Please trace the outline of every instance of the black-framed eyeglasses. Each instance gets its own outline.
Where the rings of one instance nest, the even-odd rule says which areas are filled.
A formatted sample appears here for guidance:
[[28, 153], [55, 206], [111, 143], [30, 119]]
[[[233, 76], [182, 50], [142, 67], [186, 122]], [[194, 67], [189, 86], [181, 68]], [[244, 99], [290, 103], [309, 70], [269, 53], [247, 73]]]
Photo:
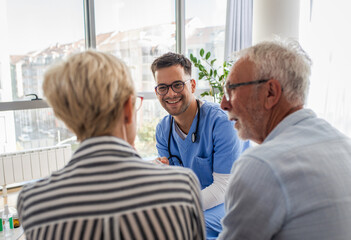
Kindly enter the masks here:
[[185, 83], [191, 80], [192, 79], [189, 79], [185, 81], [177, 80], [168, 85], [166, 84], [160, 84], [155, 87], [156, 92], [160, 95], [162, 95], [162, 96], [167, 94], [169, 90], [169, 88], [170, 86], [175, 93], [179, 93], [183, 91]]
[[226, 85], [224, 88], [224, 95], [225, 97], [229, 102], [230, 98], [230, 93], [229, 95], [230, 90], [232, 90], [238, 87], [247, 85], [258, 84], [264, 83], [270, 80], [271, 79], [263, 79], [259, 80], [253, 81], [239, 83], [231, 84]]
[[136, 99], [135, 103], [135, 107], [136, 111], [140, 110], [140, 108], [141, 108], [144, 97], [142, 96], [137, 96]]

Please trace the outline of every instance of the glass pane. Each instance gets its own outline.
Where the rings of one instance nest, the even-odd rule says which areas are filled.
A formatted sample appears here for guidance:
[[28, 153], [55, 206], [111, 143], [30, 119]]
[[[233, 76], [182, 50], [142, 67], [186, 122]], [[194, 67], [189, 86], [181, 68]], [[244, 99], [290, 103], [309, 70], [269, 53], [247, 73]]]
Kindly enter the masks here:
[[[44, 73], [48, 65], [74, 52], [85, 50], [84, 39], [84, 31], [83, 2], [79, 0], [62, 0], [58, 1], [36, 0], [1, 0], [0, 5], [0, 102], [6, 102], [33, 99], [27, 94], [37, 94], [41, 99], [42, 95], [41, 87]], [[0, 153], [44, 146], [55, 144], [71, 136], [63, 130], [63, 126], [55, 121], [49, 110], [32, 110], [28, 111], [0, 112]]]
[[[198, 58], [201, 47], [207, 52], [211, 51], [211, 58], [216, 58], [219, 64], [223, 62], [224, 58], [225, 22], [226, 24], [226, 6], [227, 0], [193, 0], [189, 1], [185, 1], [186, 19], [186, 55], [189, 57], [191, 53]], [[207, 81], [198, 81], [198, 88], [208, 87]], [[195, 67], [193, 70], [193, 77], [198, 80], [198, 71]]]
[[1, 16], [0, 27], [1, 36], [2, 41], [0, 45], [0, 82], [1, 92], [0, 101], [7, 101], [28, 99], [25, 95], [33, 93], [42, 96], [41, 86], [43, 75], [47, 66], [56, 61], [74, 52], [84, 50], [84, 30], [83, 3], [79, 0], [45, 1], [47, 0], [9, 0], [5, 1], [0, 1]]
[[[65, 144], [71, 144], [73, 152], [78, 145], [75, 135], [65, 127], [63, 122], [55, 118], [53, 111], [49, 108], [45, 109], [22, 110], [1, 112], [6, 118], [0, 118], [0, 127], [2, 133], [0, 140], [0, 153], [21, 151], [46, 147]], [[11, 121], [14, 121], [14, 127], [12, 127]], [[10, 128], [5, 128], [2, 126], [10, 126]], [[5, 121], [9, 118], [9, 122]], [[8, 139], [4, 139], [7, 137], [8, 135]]]
[[152, 159], [157, 155], [155, 133], [156, 127], [158, 123], [162, 118], [168, 114], [162, 107], [158, 100], [159, 99], [150, 99], [142, 101], [144, 102], [141, 108], [138, 112], [138, 116], [137, 120], [138, 124], [138, 128], [137, 135], [135, 143], [135, 147], [138, 151], [141, 156], [146, 159]]
[[147, 1], [139, 0], [121, 0], [117, 1], [111, 0], [101, 0], [95, 2], [97, 42], [97, 49], [111, 53], [120, 58], [129, 66], [137, 91], [153, 91], [154, 82], [150, 67], [153, 60], [157, 57], [166, 52], [175, 50], [175, 4], [174, 0], [151, 0]]
[[154, 94], [154, 88], [155, 84], [150, 67], [154, 59], [166, 52], [175, 51], [175, 0], [151, 0], [147, 1], [139, 0], [101, 0], [95, 2], [95, 12], [97, 39], [97, 49], [103, 51], [111, 53], [124, 61], [128, 66], [130, 70], [138, 92], [152, 92], [153, 99], [144, 99], [143, 105], [138, 112], [138, 134], [136, 139], [135, 146], [141, 156], [145, 158], [152, 158], [157, 155], [155, 137], [155, 132], [156, 126], [159, 121], [166, 113], [161, 106]]

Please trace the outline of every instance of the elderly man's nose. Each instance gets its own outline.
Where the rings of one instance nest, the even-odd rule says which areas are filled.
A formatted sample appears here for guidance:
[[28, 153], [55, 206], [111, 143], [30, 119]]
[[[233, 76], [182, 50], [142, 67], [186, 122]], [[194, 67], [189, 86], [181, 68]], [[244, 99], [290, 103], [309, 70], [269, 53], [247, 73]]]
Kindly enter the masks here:
[[227, 111], [229, 110], [231, 106], [229, 101], [227, 100], [225, 96], [223, 96], [220, 106], [223, 110]]

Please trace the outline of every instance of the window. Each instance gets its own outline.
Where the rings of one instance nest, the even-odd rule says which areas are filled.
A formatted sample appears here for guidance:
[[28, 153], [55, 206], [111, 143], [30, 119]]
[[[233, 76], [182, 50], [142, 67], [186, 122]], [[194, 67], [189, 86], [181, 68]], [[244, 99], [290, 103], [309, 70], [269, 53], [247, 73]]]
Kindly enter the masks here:
[[[189, 58], [191, 53], [195, 56], [199, 58], [199, 52], [202, 47], [207, 51], [211, 51], [212, 57], [218, 59], [220, 63], [224, 58], [225, 22], [226, 24], [226, 8], [227, 0], [192, 0], [190, 1], [186, 1], [185, 9], [186, 23], [186, 28], [185, 32], [186, 38], [186, 54]], [[207, 81], [198, 81], [198, 88], [206, 88], [209, 86]], [[198, 73], [198, 69], [194, 68], [193, 71], [193, 77], [197, 80]]]
[[[6, 0], [0, 2], [0, 13], [1, 17], [0, 24], [1, 39], [0, 46], [0, 102], [25, 101], [35, 97], [26, 95], [35, 94], [42, 99], [42, 92], [41, 87], [44, 73], [47, 67], [59, 59], [63, 58], [74, 52], [85, 50], [84, 42], [83, 6], [81, 1], [77, 0], [48, 1], [44, 0]], [[73, 136], [54, 116], [51, 109], [40, 108], [34, 102], [33, 107], [38, 109], [11, 111], [0, 111], [0, 127], [1, 131], [0, 146], [0, 152], [11, 152], [28, 149], [55, 145]]]
[[[26, 96], [30, 94], [36, 94], [39, 98], [43, 98], [41, 87], [44, 73], [47, 67], [53, 63], [71, 54], [85, 49], [83, 4], [92, 1], [68, 0], [55, 1], [37, 0], [5, 0], [0, 2], [0, 29], [2, 38], [0, 38], [0, 130], [5, 133], [0, 136], [0, 153], [16, 151], [65, 143], [71, 143], [75, 146], [75, 136], [66, 129], [62, 122], [56, 119], [52, 111], [44, 101], [28, 101], [36, 96]], [[142, 109], [138, 113], [138, 135], [136, 141], [137, 148], [143, 157], [147, 158], [156, 155], [155, 138], [155, 128], [160, 119], [167, 114], [158, 101], [154, 92], [155, 82], [149, 67], [155, 58], [169, 51], [175, 51], [176, 47], [176, 4], [175, 0], [101, 0], [95, 2], [96, 49], [108, 52], [124, 60], [130, 69], [137, 91], [145, 97]], [[225, 12], [226, 0], [206, 0], [206, 4], [200, 1], [194, 1], [186, 0], [186, 18], [185, 25], [188, 48], [186, 55], [191, 52], [198, 53], [200, 48], [205, 48], [214, 53], [215, 57], [223, 58]], [[210, 15], [204, 13], [210, 11]]]

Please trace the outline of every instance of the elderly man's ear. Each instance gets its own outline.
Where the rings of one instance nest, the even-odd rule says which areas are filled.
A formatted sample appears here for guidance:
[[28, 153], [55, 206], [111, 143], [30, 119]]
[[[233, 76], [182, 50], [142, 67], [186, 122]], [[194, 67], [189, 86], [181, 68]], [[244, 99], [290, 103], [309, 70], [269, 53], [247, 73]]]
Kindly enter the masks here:
[[282, 93], [282, 89], [281, 85], [279, 81], [275, 79], [272, 79], [268, 81], [266, 85], [266, 92], [265, 105], [266, 109], [272, 109], [279, 101], [281, 97]]

